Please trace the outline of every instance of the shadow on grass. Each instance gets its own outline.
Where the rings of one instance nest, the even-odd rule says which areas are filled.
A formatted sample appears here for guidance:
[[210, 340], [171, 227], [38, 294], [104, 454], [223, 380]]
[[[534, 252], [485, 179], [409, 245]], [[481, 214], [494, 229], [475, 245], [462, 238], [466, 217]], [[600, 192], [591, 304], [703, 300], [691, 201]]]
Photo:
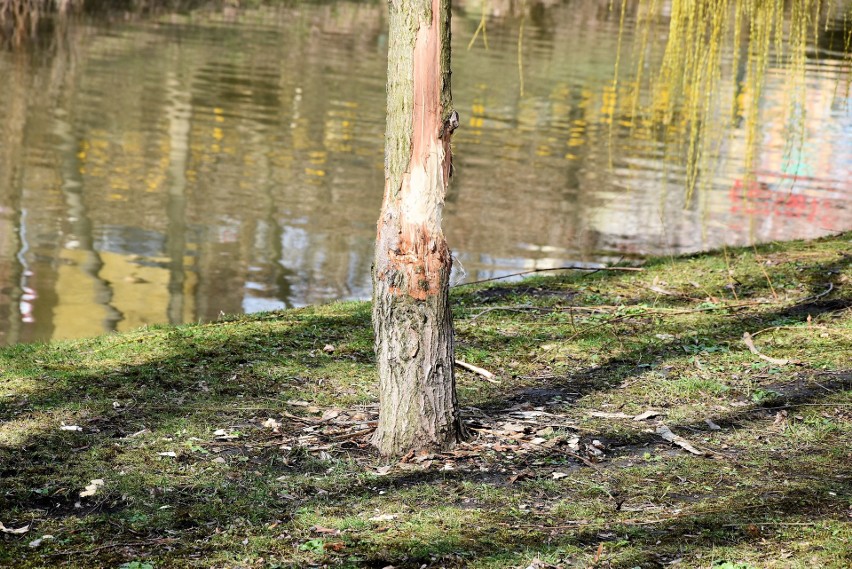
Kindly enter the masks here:
[[[827, 448], [788, 452], [765, 473], [733, 462], [733, 470], [719, 476], [747, 477], [743, 488], [734, 479], [714, 486], [715, 495], [699, 498], [706, 505], [720, 504], [720, 510], [690, 511], [689, 500], [650, 500], [673, 509], [661, 515], [622, 512], [620, 503], [642, 495], [635, 469], [652, 472], [655, 488], [693, 470], [713, 470], [708, 459], [676, 455], [674, 467], [646, 462], [606, 467], [601, 484], [616, 489], [623, 500], [582, 498], [589, 520], [567, 519], [551, 510], [566, 500], [563, 491], [542, 486], [550, 472], [513, 486], [499, 469], [415, 472], [377, 478], [363, 467], [378, 460], [369, 450], [339, 448], [330, 460], [268, 444], [252, 423], [259, 417], [278, 415], [287, 400], [326, 397], [329, 403], [369, 401], [373, 368], [369, 308], [353, 304], [329, 316], [320, 310], [293, 311], [199, 327], [188, 327], [82, 343], [82, 351], [99, 354], [97, 361], [80, 360], [80, 345], [21, 346], [6, 352], [2, 364], [7, 373], [38, 379], [30, 396], [0, 399], [0, 420], [29, 431], [0, 445], [0, 508], [7, 526], [26, 523], [62, 530], [54, 550], [29, 550], [24, 539], [1, 535], [0, 563], [106, 566], [153, 553], [161, 566], [184, 566], [180, 560], [204, 560], [207, 555], [255, 556], [300, 566], [312, 554], [296, 547], [310, 536], [309, 521], [318, 515], [345, 520], [382, 500], [421, 500], [423, 510], [439, 521], [441, 507], [465, 508], [462, 498], [472, 486], [493, 487], [504, 493], [504, 503], [473, 507], [475, 515], [438, 535], [413, 525], [407, 531], [357, 527], [345, 537], [345, 554], [317, 558], [323, 563], [378, 567], [465, 566], [473, 563], [520, 563], [527, 552], [563, 558], [577, 557], [604, 542], [611, 567], [665, 566], [685, 547], [711, 555], [716, 548], [759, 542], [777, 531], [761, 522], [820, 523], [848, 516], [839, 497], [852, 494], [849, 476], [839, 477], [850, 457]], [[644, 342], [594, 366], [583, 364], [563, 376], [553, 374], [536, 385], [502, 390], [485, 397], [478, 407], [492, 414], [515, 401], [533, 402], [562, 393], [566, 402], [613, 390], [643, 372], [636, 362], [665, 363], [684, 354], [677, 345]], [[743, 331], [845, 311], [851, 300], [826, 296], [771, 311], [723, 314], [690, 331], [730, 345], [739, 341]], [[786, 407], [817, 403], [851, 387], [852, 373], [842, 370], [815, 388], [793, 378], [774, 387]], [[669, 448], [652, 433], [610, 433], [604, 427], [598, 436], [617, 454], [630, 455], [630, 445], [643, 449]], [[493, 352], [512, 351], [530, 341], [503, 337], [496, 328], [460, 335], [468, 348]], [[215, 454], [228, 459], [228, 466], [212, 463], [208, 433], [222, 427], [252, 430], [243, 442]], [[713, 417], [724, 430], [744, 429], [757, 420], [770, 421], [762, 408], [743, 408]], [[572, 462], [554, 449], [502, 463], [514, 469]], [[850, 259], [846, 255], [838, 263], [810, 268], [806, 276], [811, 297], [825, 292], [824, 283], [815, 275], [847, 270]], [[78, 492], [94, 477], [109, 480], [101, 496], [81, 500]], [[541, 511], [519, 510], [516, 499], [544, 501]], [[84, 429], [82, 433], [59, 431], [59, 422], [67, 418]], [[573, 337], [564, 327], [542, 336], [557, 341]], [[671, 426], [703, 431], [703, 422]], [[637, 334], [645, 334], [654, 323], [640, 321]], [[177, 447], [176, 457], [160, 456], [158, 451]], [[348, 400], [333, 391], [355, 389]], [[281, 428], [296, 432], [302, 425], [294, 422]], [[335, 344], [333, 356], [322, 351], [325, 344]], [[801, 469], [820, 468], [809, 478]], [[241, 542], [259, 540], [256, 550]], [[690, 303], [673, 299], [671, 307]], [[156, 338], [156, 350], [144, 349]], [[461, 295], [468, 303], [477, 293]]]

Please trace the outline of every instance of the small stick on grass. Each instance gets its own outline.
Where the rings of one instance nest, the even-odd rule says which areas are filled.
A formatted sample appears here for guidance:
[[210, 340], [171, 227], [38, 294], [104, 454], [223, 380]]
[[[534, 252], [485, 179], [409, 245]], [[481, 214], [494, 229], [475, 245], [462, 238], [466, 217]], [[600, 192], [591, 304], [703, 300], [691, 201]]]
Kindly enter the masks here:
[[580, 461], [586, 465], [594, 469], [599, 471], [600, 467], [596, 464], [576, 453], [568, 451], [563, 451], [566, 455], [574, 458]]
[[47, 554], [46, 557], [51, 557], [81, 555], [88, 555], [102, 550], [123, 547], [141, 547], [171, 543], [177, 540], [173, 538], [158, 538], [153, 540], [130, 542], [116, 542], [88, 549], [68, 550]]
[[553, 312], [554, 309], [546, 307], [539, 307], [528, 305], [520, 305], [516, 306], [494, 306], [486, 308], [471, 318], [470, 323], [487, 313], [500, 310], [514, 312], [530, 311], [541, 312]]
[[462, 283], [454, 286], [453, 288], [478, 284], [500, 280], [514, 277], [543, 272], [570, 270], [585, 271], [620, 271], [641, 272], [645, 270], [643, 267], [591, 267], [571, 265], [551, 268], [545, 268], [529, 270], [510, 274], [486, 279]]
[[763, 263], [762, 263], [760, 259], [755, 244], [752, 245], [754, 252], [755, 258], [765, 278], [772, 293], [774, 299], [777, 301], [779, 300], [777, 293]]
[[783, 359], [778, 359], [767, 356], [761, 353], [756, 347], [753, 342], [751, 334], [744, 332], [743, 335], [743, 341], [751, 352], [760, 358], [776, 365], [785, 365], [792, 363], [791, 360]]
[[[736, 290], [736, 286], [735, 281], [729, 260], [728, 251], [726, 246], [723, 242], [723, 247], [724, 257], [727, 269], [727, 274], [729, 281], [729, 285], [732, 292], [735, 300], [739, 302], [739, 299]], [[775, 296], [775, 297], [777, 301], [777, 296]], [[770, 286], [771, 288], [771, 281]], [[774, 288], [773, 291], [774, 294]]]
[[333, 442], [338, 442], [345, 441], [357, 438], [368, 434], [375, 431], [375, 426], [349, 433], [344, 434], [331, 437], [329, 440]]
[[831, 293], [834, 287], [833, 283], [829, 282], [826, 290], [818, 294], [808, 297], [797, 302], [797, 304], [801, 304], [817, 300]]
[[467, 370], [479, 375], [489, 382], [493, 384], [499, 385], [501, 382], [495, 379], [495, 375], [489, 371], [482, 368], [465, 362], [460, 360], [456, 359], [455, 364], [460, 367]]

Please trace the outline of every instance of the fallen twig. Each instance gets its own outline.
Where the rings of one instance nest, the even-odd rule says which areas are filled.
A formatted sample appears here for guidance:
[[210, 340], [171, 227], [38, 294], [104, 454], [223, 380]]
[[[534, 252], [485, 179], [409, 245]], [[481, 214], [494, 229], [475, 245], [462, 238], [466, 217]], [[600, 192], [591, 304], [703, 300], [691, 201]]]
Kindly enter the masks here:
[[524, 271], [486, 279], [458, 284], [453, 288], [484, 283], [513, 277], [542, 272], [558, 271], [565, 270], [596, 271], [626, 271], [639, 272], [644, 271], [644, 268], [638, 267], [591, 267], [570, 265], [560, 267], [536, 269]]
[[834, 287], [833, 283], [829, 282], [828, 284], [828, 288], [824, 291], [818, 294], [796, 301], [796, 304], [802, 304], [806, 302], [814, 301], [827, 295], [832, 291]]
[[348, 433], [331, 437], [328, 440], [332, 442], [338, 442], [345, 441], [360, 437], [370, 433], [370, 432], [374, 431], [376, 427], [369, 427], [364, 429], [350, 433]]
[[696, 298], [682, 293], [675, 292], [669, 291], [660, 287], [656, 285], [647, 286], [639, 284], [639, 288], [640, 287], [665, 296], [670, 296], [678, 298], [681, 298], [696, 302], [703, 302], [703, 299]]
[[517, 306], [496, 306], [485, 308], [470, 319], [471, 322], [488, 313], [494, 311], [503, 310], [501, 311], [520, 312], [526, 311], [545, 312], [553, 312], [555, 309], [543, 307], [537, 307], [529, 305], [519, 305]]
[[[695, 517], [706, 516], [716, 514], [729, 513], [729, 510], [719, 509], [714, 510], [692, 511], [681, 512], [669, 517], [653, 519], [640, 519], [634, 518], [623, 520], [608, 520], [604, 521], [596, 520], [582, 520], [568, 521], [562, 524], [556, 525], [522, 524], [515, 525], [514, 527], [531, 529], [548, 530], [570, 529], [579, 527], [594, 526], [605, 526], [618, 525], [622, 526], [639, 525], [653, 525], [671, 522], [688, 517]], [[741, 511], [746, 511], [765, 508], [764, 504], [743, 506], [738, 509]], [[755, 523], [755, 525], [770, 525], [767, 523], [749, 522], [745, 522], [740, 524], [727, 524], [721, 527], [740, 525], [747, 525], [750, 523]], [[776, 526], [785, 523], [796, 524], [796, 522], [779, 522]], [[500, 526], [507, 526], [510, 524], [501, 523]]]
[[601, 542], [598, 547], [594, 558], [591, 566], [596, 566], [599, 561], [603, 552], [604, 547], [604, 543], [602, 542]]
[[791, 360], [783, 359], [778, 359], [767, 356], [761, 353], [756, 347], [753, 342], [751, 334], [748, 332], [743, 332], [743, 341], [751, 352], [760, 358], [776, 365], [785, 365], [792, 363]]
[[823, 523], [823, 521], [803, 522], [763, 522], [756, 521], [752, 522], [745, 522], [725, 524], [721, 527], [737, 527], [754, 525], [755, 526], [808, 526], [815, 525], [818, 523]]
[[23, 534], [29, 531], [30, 527], [30, 524], [17, 529], [5, 527], [3, 523], [0, 522], [0, 533], [19, 534]]
[[482, 368], [465, 362], [460, 360], [456, 359], [455, 364], [460, 367], [467, 370], [479, 375], [489, 382], [498, 385], [502, 383], [498, 380], [494, 379], [495, 375], [487, 370]]
[[45, 555], [48, 557], [52, 557], [70, 555], [76, 555], [81, 554], [85, 555], [97, 552], [105, 549], [109, 549], [119, 547], [136, 547], [152, 545], [157, 545], [165, 543], [170, 543], [177, 540], [173, 538], [160, 538], [150, 540], [124, 543], [118, 542], [87, 549], [69, 550], [62, 551]]
[[778, 301], [779, 299], [778, 295], [774, 287], [770, 277], [764, 265], [760, 258], [755, 244], [753, 242], [752, 246], [757, 264], [760, 268], [765, 278], [775, 300]]
[[682, 437], [676, 435], [665, 425], [660, 425], [655, 432], [665, 440], [674, 444], [695, 455], [704, 456], [706, 453], [697, 449], [688, 441]]
[[600, 466], [596, 464], [576, 453], [568, 451], [562, 451], [567, 455], [574, 458], [578, 459], [586, 465], [596, 470], [600, 470]]
[[790, 409], [794, 409], [800, 407], [807, 407], [811, 406], [816, 407], [852, 407], [852, 403], [790, 403], [782, 406], [764, 407], [757, 407], [750, 409], [746, 409], [740, 412], [745, 413], [761, 412]]

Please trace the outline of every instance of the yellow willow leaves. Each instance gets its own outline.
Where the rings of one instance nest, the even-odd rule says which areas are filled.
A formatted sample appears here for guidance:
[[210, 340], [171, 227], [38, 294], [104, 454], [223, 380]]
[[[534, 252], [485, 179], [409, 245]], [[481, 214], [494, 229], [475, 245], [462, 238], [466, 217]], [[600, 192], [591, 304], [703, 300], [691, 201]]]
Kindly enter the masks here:
[[[806, 81], [807, 54], [831, 19], [844, 25], [844, 66], [852, 68], [852, 2], [844, 0], [640, 0], [631, 6], [623, 0], [610, 7], [619, 11], [620, 35], [624, 33], [625, 13], [633, 7], [635, 27], [631, 81], [619, 83], [619, 66], [624, 67], [620, 39], [613, 85], [624, 124], [649, 130], [645, 135], [662, 135], [671, 149], [666, 159], [684, 167], [688, 202], [697, 187], [709, 183], [718, 164], [722, 146], [739, 126], [745, 131], [744, 176], [752, 176], [760, 149], [761, 107], [768, 71], [783, 73], [785, 117], [772, 119], [786, 121], [787, 143], [786, 156], [797, 155], [805, 140]], [[670, 22], [661, 57], [651, 59], [662, 43], [653, 39], [660, 31], [653, 28], [666, 19]], [[849, 94], [848, 82], [838, 89], [837, 98]], [[648, 61], [660, 60], [659, 69], [648, 68]]]

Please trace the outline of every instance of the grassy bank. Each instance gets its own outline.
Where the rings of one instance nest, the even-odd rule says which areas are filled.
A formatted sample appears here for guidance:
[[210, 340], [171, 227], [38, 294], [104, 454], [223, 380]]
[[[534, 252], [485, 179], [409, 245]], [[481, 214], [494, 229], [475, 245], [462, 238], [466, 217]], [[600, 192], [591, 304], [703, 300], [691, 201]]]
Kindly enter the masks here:
[[849, 567], [852, 558], [852, 233], [833, 238], [646, 262], [642, 271], [561, 276], [459, 288], [453, 293], [459, 358], [496, 373], [499, 384], [459, 369], [459, 396], [474, 437], [452, 453], [384, 462], [368, 447], [376, 397], [369, 304], [347, 303], [228, 319], [213, 324], [153, 328], [73, 342], [16, 346], [0, 351], [0, 490], [0, 567], [294, 567], [298, 566], [407, 567]]

